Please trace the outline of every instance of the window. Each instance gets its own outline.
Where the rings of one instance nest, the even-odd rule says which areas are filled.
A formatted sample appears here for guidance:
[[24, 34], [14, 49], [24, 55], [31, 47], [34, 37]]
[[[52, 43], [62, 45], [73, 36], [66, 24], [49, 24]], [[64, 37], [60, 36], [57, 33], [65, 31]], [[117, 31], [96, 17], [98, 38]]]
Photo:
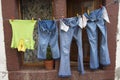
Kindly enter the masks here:
[[[53, 0], [20, 0], [20, 14], [22, 15], [20, 15], [22, 19], [32, 19], [32, 17], [35, 19], [41, 18], [42, 19], [52, 19], [53, 13]], [[98, 8], [101, 4], [105, 4], [105, 1], [103, 0], [66, 0], [67, 6], [66, 5], [67, 9], [67, 17], [72, 17], [77, 15], [75, 14], [84, 14], [82, 13], [86, 12], [87, 8], [89, 8], [89, 10], [94, 10]], [[29, 65], [38, 66], [43, 65], [43, 61], [40, 61], [38, 60], [36, 54], [37, 56], [37, 45], [38, 41], [37, 43], [38, 38], [37, 33], [37, 27], [35, 27], [34, 31], [34, 35], [33, 37], [35, 41], [35, 49], [34, 51], [30, 50], [26, 50], [26, 52], [22, 54], [22, 63], [25, 65]], [[88, 64], [89, 62], [89, 51], [90, 53], [89, 45], [90, 47], [87, 36], [86, 29], [81, 30], [83, 31], [83, 37], [82, 35], [83, 43], [83, 47], [84, 61], [85, 65], [90, 65]], [[78, 52], [76, 43], [74, 38], [73, 38], [71, 46], [70, 56], [71, 62], [71, 66], [76, 67], [77, 63], [77, 58]]]
[[[20, 0], [20, 6], [21, 18], [24, 19], [33, 19], [31, 18], [38, 19], [38, 18], [45, 19], [52, 19], [53, 12], [52, 9], [52, 0]], [[37, 27], [36, 25], [34, 31], [33, 35], [34, 34], [33, 38], [35, 41], [35, 50], [26, 50], [26, 52], [22, 54], [22, 61], [23, 65], [24, 65], [39, 66], [43, 64], [43, 61], [39, 61], [37, 58], [37, 46], [38, 42], [37, 40], [38, 36], [37, 31]]]

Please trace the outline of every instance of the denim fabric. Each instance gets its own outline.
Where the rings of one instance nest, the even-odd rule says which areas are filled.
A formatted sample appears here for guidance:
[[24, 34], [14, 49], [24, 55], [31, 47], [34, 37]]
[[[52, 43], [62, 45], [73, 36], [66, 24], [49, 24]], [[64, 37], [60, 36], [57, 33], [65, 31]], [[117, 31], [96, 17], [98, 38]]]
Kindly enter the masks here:
[[[69, 77], [71, 76], [70, 61], [70, 47], [73, 36], [76, 40], [78, 48], [78, 71], [82, 74], [84, 74], [83, 60], [83, 56], [82, 43], [82, 30], [78, 25], [78, 19], [77, 17], [73, 17], [71, 18], [67, 18], [60, 20], [67, 26], [69, 26], [69, 28], [67, 32], [63, 30], [60, 30], [60, 45], [61, 57], [60, 61], [59, 76], [62, 77]], [[62, 26], [64, 25], [59, 25]]]
[[[103, 8], [92, 11], [89, 15], [86, 13], [84, 14], [88, 20], [87, 23], [87, 28], [86, 26], [89, 41], [90, 45], [90, 68], [93, 69], [97, 69], [99, 67], [99, 63], [104, 66], [106, 66], [110, 64], [109, 51], [108, 51], [107, 36], [107, 30], [105, 25], [105, 21], [103, 17], [103, 13], [104, 7]], [[98, 56], [98, 27], [101, 33], [101, 37], [100, 50], [100, 59]]]
[[39, 21], [38, 24], [38, 54], [37, 55], [38, 59], [46, 59], [46, 53], [48, 45], [50, 45], [51, 51], [52, 51], [52, 55], [53, 59], [58, 59], [60, 57], [58, 43], [58, 27], [56, 26], [56, 22], [52, 20], [41, 20], [43, 21]]

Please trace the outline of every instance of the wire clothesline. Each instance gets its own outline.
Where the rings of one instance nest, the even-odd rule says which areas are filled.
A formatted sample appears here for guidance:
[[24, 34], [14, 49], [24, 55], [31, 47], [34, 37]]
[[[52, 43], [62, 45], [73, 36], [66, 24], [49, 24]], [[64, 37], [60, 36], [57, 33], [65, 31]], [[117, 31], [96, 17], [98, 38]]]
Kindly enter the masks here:
[[[111, 4], [115, 4], [120, 2], [120, 0], [112, 0], [112, 1], [106, 4], [105, 7], [107, 7], [111, 5]], [[5, 18], [1, 20], [0, 21], [7, 21], [11, 19]], [[54, 18], [56, 17], [53, 17], [54, 20], [59, 20]], [[11, 18], [12, 19], [14, 19], [13, 15]], [[33, 18], [32, 16], [31, 20], [35, 19]], [[64, 16], [60, 16], [63, 18], [64, 18]], [[41, 20], [39, 17], [38, 20]], [[77, 15], [78, 15], [78, 14], [77, 13]]]
[[118, 0], [113, 0], [106, 5], [105, 6], [107, 7], [112, 4], [118, 3], [120, 1]]

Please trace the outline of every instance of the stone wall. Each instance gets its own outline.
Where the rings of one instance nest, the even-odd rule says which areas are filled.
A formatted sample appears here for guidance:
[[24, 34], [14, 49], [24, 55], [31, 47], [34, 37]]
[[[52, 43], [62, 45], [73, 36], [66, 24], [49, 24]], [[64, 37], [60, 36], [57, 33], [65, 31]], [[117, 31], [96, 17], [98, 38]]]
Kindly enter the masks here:
[[1, 4], [1, 0], [0, 1], [0, 80], [8, 80], [8, 74], [6, 64], [6, 56], [5, 51], [4, 38], [3, 25], [2, 15]]
[[120, 80], [120, 3], [119, 5], [119, 10], [118, 14], [119, 12], [118, 18], [118, 22], [117, 35], [117, 46], [116, 51], [117, 49], [116, 54], [116, 68], [115, 73], [116, 71], [115, 76], [115, 80]]
[[[119, 75], [120, 62], [119, 64], [120, 58], [120, 32], [117, 33], [117, 42], [116, 41], [116, 37], [117, 27], [118, 27], [119, 32], [120, 30], [119, 26], [120, 25], [120, 21], [119, 20], [119, 25], [117, 22], [118, 21], [117, 18], [118, 17], [117, 14], [118, 7], [115, 5], [113, 5], [107, 8], [109, 13], [110, 13], [109, 16], [110, 16], [111, 24], [108, 24], [108, 37], [109, 41], [110, 55], [112, 63], [112, 65], [106, 70], [101, 70], [93, 72], [89, 71], [86, 70], [86, 74], [84, 75], [78, 75], [80, 74], [76, 71], [72, 71], [73, 74], [71, 78], [64, 79], [58, 78], [57, 73], [59, 71], [55, 70], [49, 71], [44, 70], [46, 71], [36, 70], [37, 71], [28, 70], [23, 70], [21, 71], [19, 67], [20, 66], [19, 63], [16, 53], [16, 51], [10, 49], [11, 33], [11, 29], [9, 24], [8, 21], [4, 21], [2, 21], [1, 2], [2, 1], [4, 4], [2, 6], [4, 6], [2, 12], [3, 10], [3, 18], [4, 20], [10, 18], [12, 17], [10, 16], [15, 16], [15, 18], [18, 18], [16, 6], [17, 5], [16, 2], [18, 0], [10, 0], [12, 1], [7, 0], [0, 0], [0, 80], [8, 80], [8, 78], [6, 66], [6, 57], [5, 52], [7, 55], [7, 67], [9, 71], [9, 79], [12, 80], [80, 80], [78, 79], [85, 80], [114, 80], [113, 77], [114, 77], [115, 59], [116, 56], [116, 73], [119, 73], [117, 74], [116, 75], [116, 80], [118, 80], [117, 77], [119, 78], [120, 74]], [[57, 18], [61, 18], [61, 16], [66, 16], [66, 0], [53, 0], [56, 2], [53, 4], [55, 8], [54, 9], [55, 17]], [[3, 30], [5, 34], [6, 52], [5, 51], [4, 41], [4, 37]], [[105, 3], [108, 3], [113, 0], [106, 0], [107, 2]], [[3, 22], [4, 22], [4, 31], [3, 28]], [[114, 13], [110, 11], [113, 10], [114, 10]], [[117, 43], [117, 48], [116, 49], [116, 45]], [[7, 5], [7, 6], [5, 5], [6, 3]], [[59, 13], [60, 11], [61, 13], [61, 14]], [[117, 23], [118, 25], [116, 27]], [[116, 51], [117, 49], [117, 53]]]

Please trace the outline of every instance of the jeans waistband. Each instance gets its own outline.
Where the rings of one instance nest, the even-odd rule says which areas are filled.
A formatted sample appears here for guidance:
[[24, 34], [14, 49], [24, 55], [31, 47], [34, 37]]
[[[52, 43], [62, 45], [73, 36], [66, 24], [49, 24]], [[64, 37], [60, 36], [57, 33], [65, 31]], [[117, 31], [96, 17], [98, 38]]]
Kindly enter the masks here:
[[84, 14], [88, 20], [88, 21], [92, 21], [95, 22], [99, 20], [103, 19], [103, 8], [101, 8], [93, 11], [89, 14], [86, 13]]
[[53, 20], [41, 20], [43, 21], [38, 21], [38, 26], [41, 31], [51, 32], [52, 31], [56, 29], [56, 22]]
[[73, 17], [69, 18], [64, 18], [62, 19], [63, 23], [70, 27], [74, 27], [78, 25], [78, 17]]
[[97, 22], [103, 20], [103, 18], [98, 18], [100, 19], [90, 19], [86, 22]]

